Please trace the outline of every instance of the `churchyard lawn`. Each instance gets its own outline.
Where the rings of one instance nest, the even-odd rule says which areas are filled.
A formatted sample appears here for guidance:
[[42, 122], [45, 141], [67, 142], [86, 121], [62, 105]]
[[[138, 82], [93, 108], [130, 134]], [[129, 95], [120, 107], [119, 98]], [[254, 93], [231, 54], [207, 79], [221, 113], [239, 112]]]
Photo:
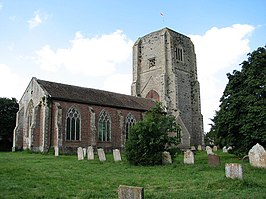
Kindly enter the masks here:
[[[266, 170], [251, 167], [248, 162], [244, 162], [232, 155], [221, 151], [216, 152], [221, 157], [221, 165], [216, 167], [212, 167], [208, 165], [207, 156], [206, 151], [196, 152], [194, 165], [187, 165], [183, 164], [183, 155], [178, 155], [171, 165], [150, 167], [136, 166], [130, 166], [122, 154], [122, 162], [114, 162], [112, 154], [106, 154], [107, 162], [100, 162], [95, 155], [95, 160], [89, 160], [78, 161], [77, 156], [71, 155], [62, 155], [55, 157], [51, 154], [38, 154], [26, 152], [4, 152], [0, 153], [0, 198], [86, 198], [104, 198], [109, 199], [118, 197], [117, 190], [120, 185], [124, 185], [144, 187], [145, 198], [163, 198], [161, 199], [173, 198], [266, 198]], [[225, 163], [241, 163], [243, 168], [243, 180], [226, 179], [225, 174]]]

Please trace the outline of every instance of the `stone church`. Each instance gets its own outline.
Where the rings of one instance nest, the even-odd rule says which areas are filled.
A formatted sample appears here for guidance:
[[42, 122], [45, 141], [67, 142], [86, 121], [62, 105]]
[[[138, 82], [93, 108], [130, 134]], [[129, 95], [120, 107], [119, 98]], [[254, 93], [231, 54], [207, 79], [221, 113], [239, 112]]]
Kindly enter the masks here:
[[165, 28], [160, 30], [146, 35], [138, 39], [133, 46], [133, 80], [131, 88], [131, 96], [94, 89], [75, 86], [42, 80], [36, 78], [32, 78], [19, 103], [19, 110], [17, 114], [16, 128], [14, 130], [13, 150], [29, 149], [35, 151], [46, 152], [51, 148], [58, 149], [60, 153], [69, 153], [76, 151], [77, 147], [85, 147], [92, 146], [98, 148], [100, 147], [109, 150], [116, 148], [123, 149], [128, 136], [130, 126], [134, 125], [138, 121], [143, 119], [143, 114], [148, 110], [155, 105], [155, 101], [159, 101], [166, 106], [168, 111], [175, 116], [181, 127], [181, 142], [180, 147], [187, 148], [193, 145], [204, 145], [203, 130], [203, 121], [201, 113], [199, 81], [197, 79], [196, 57], [193, 44], [189, 38], [168, 28]]

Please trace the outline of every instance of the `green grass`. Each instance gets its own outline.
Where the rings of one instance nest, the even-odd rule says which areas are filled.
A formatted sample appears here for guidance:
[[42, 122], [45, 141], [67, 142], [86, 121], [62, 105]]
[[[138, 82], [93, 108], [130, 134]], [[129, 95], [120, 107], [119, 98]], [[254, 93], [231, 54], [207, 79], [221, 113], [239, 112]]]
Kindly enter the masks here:
[[[230, 154], [224, 154], [219, 151], [222, 164], [218, 167], [212, 167], [208, 166], [206, 152], [197, 152], [194, 165], [183, 165], [183, 155], [178, 155], [172, 165], [148, 167], [134, 166], [129, 165], [122, 155], [123, 161], [118, 163], [114, 162], [111, 154], [107, 154], [107, 161], [103, 163], [99, 162], [98, 159], [91, 161], [86, 160], [82, 161], [78, 161], [76, 156], [66, 156], [64, 155], [57, 157], [50, 155], [37, 154], [25, 152], [5, 153], [7, 152], [0, 153], [0, 198], [71, 198], [118, 198], [117, 190], [119, 185], [139, 186], [144, 187], [145, 198], [160, 198], [164, 199], [169, 198], [260, 198], [266, 198], [266, 169], [260, 169], [251, 167], [248, 162], [243, 162]], [[225, 178], [225, 174], [224, 167], [225, 163], [241, 163], [244, 171], [244, 180], [234, 180]]]

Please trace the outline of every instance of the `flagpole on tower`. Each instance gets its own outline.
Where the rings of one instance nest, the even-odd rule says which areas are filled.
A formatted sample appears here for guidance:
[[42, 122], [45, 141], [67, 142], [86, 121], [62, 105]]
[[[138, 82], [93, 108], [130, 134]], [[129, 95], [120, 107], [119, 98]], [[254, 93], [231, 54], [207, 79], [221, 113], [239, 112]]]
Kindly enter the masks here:
[[163, 24], [164, 22], [164, 13], [160, 12], [160, 16], [162, 17]]

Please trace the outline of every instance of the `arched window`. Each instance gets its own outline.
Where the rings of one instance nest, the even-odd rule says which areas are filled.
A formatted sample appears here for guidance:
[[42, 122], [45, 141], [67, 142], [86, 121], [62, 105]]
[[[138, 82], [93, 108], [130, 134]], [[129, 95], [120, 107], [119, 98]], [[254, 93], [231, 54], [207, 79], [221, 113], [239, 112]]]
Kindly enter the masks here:
[[98, 140], [101, 141], [111, 141], [111, 121], [110, 116], [104, 109], [100, 114], [98, 122]]
[[174, 51], [175, 55], [175, 59], [179, 61], [183, 62], [184, 58], [183, 57], [183, 49], [179, 44], [179, 46], [175, 48], [175, 53]]
[[66, 140], [80, 140], [80, 135], [81, 119], [80, 114], [74, 107], [70, 108], [67, 114], [66, 124]]
[[130, 113], [129, 113], [126, 118], [126, 124], [125, 122], [126, 127], [125, 125], [126, 137], [126, 139], [128, 139], [129, 131], [131, 126], [133, 126], [136, 122], [135, 117]]
[[150, 90], [147, 94], [145, 98], [153, 99], [157, 101], [160, 101], [160, 97], [158, 93], [154, 90]]

